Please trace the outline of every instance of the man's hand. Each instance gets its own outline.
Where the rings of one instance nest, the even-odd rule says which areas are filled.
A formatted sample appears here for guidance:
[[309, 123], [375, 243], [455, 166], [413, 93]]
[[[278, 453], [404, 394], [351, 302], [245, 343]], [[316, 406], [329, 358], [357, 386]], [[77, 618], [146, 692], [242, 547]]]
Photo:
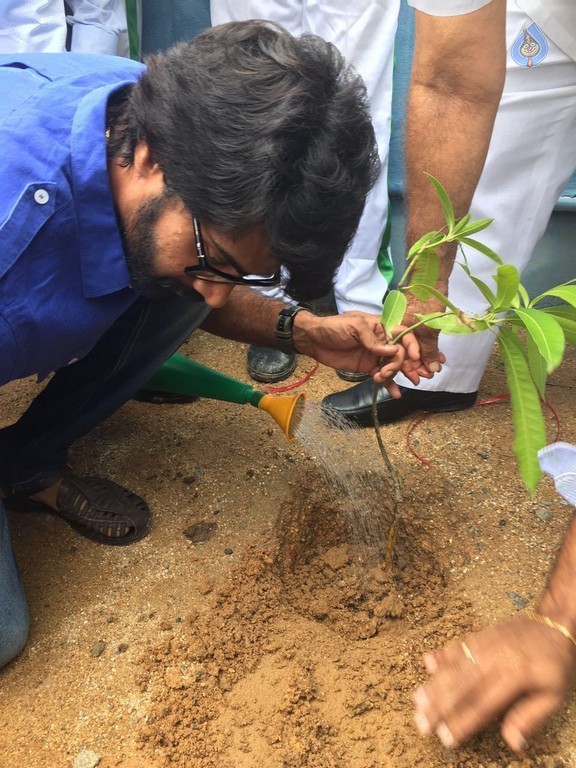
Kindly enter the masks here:
[[[438, 340], [439, 332], [424, 325], [421, 325], [413, 331], [420, 348], [421, 366], [420, 376], [427, 378], [441, 370], [441, 366], [445, 361], [445, 356], [438, 350]], [[407, 308], [402, 322], [404, 327], [410, 327], [419, 322], [417, 315], [424, 315], [437, 312], [444, 312], [445, 306], [435, 297], [431, 297], [426, 301], [419, 300], [407, 291]]]
[[[421, 365], [419, 346], [413, 334], [406, 334], [402, 339], [402, 343], [393, 346], [387, 342], [385, 332], [377, 316], [359, 312], [346, 312], [338, 316], [318, 317], [307, 312], [300, 312], [295, 316], [293, 334], [295, 346], [298, 352], [305, 354], [330, 367], [364, 372], [375, 375], [375, 381], [384, 385], [393, 397], [400, 397], [400, 391], [392, 379], [400, 369], [417, 384], [419, 380], [418, 371]], [[380, 365], [381, 358], [385, 358], [385, 363]], [[396, 329], [397, 334], [402, 329]]]
[[576, 668], [576, 647], [558, 631], [536, 622], [523, 615], [474, 633], [426, 657], [425, 664], [430, 680], [414, 692], [416, 724], [423, 735], [435, 733], [446, 747], [452, 747], [471, 737], [498, 717], [503, 716], [501, 730], [504, 739], [511, 749], [518, 751], [525, 747], [528, 738], [562, 703]]

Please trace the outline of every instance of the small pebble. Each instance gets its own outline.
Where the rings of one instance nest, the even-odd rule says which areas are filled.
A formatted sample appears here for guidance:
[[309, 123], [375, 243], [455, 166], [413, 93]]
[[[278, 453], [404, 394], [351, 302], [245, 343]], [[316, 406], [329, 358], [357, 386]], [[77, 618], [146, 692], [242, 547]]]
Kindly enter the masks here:
[[201, 595], [205, 595], [211, 592], [213, 588], [213, 582], [209, 579], [201, 575], [197, 581], [197, 588]]
[[215, 522], [207, 521], [200, 521], [184, 529], [184, 535], [191, 541], [196, 544], [203, 543], [211, 538], [216, 534], [218, 527]]
[[523, 609], [527, 606], [527, 600], [526, 600], [518, 594], [514, 592], [509, 592], [508, 595], [518, 608]]
[[233, 550], [229, 548], [226, 548], [224, 551], [224, 552], [226, 555], [230, 555], [233, 554]]
[[97, 657], [101, 656], [104, 651], [106, 647], [105, 643], [102, 641], [98, 641], [98, 642], [94, 644], [91, 648], [91, 652], [92, 656]]
[[549, 509], [544, 508], [540, 508], [536, 510], [536, 515], [541, 521], [546, 522], [552, 518], [553, 514]]
[[83, 749], [77, 756], [72, 764], [72, 768], [96, 768], [99, 764], [101, 760], [101, 756], [89, 749]]

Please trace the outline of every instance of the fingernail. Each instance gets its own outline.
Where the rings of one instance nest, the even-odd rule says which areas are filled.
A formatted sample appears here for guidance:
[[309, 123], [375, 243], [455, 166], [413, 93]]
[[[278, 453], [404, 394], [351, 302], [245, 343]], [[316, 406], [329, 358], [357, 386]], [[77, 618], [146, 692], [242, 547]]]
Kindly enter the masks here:
[[507, 725], [505, 729], [505, 739], [511, 749], [515, 751], [522, 751], [526, 749], [527, 745], [527, 741], [519, 730], [514, 725]]
[[417, 729], [421, 735], [426, 736], [430, 734], [432, 730], [429, 721], [423, 713], [418, 711], [414, 714], [414, 718]]
[[433, 654], [427, 654], [424, 659], [424, 663], [426, 670], [429, 674], [435, 674], [438, 668], [438, 664]]
[[455, 740], [451, 732], [445, 723], [441, 721], [436, 729], [436, 734], [444, 746], [448, 748], [453, 747], [455, 743]]
[[415, 690], [413, 694], [413, 700], [417, 708], [421, 710], [429, 706], [429, 699], [422, 686], [421, 686]]
[[430, 372], [434, 373], [438, 373], [441, 369], [439, 363], [433, 362], [428, 367]]

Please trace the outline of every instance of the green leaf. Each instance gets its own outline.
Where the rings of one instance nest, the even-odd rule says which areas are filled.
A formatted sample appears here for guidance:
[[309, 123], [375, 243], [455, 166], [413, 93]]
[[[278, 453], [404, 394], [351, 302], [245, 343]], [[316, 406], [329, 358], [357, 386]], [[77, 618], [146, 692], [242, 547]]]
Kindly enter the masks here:
[[530, 305], [530, 299], [528, 294], [525, 288], [522, 284], [519, 284], [518, 288], [518, 292], [524, 306], [527, 307]]
[[542, 298], [551, 296], [554, 297], [559, 298], [574, 307], [576, 307], [576, 286], [570, 285], [562, 285], [553, 288], [545, 292], [536, 298], [532, 303], [534, 304], [541, 300]]
[[537, 453], [546, 443], [545, 426], [537, 389], [530, 375], [525, 353], [515, 332], [508, 328], [502, 328], [498, 340], [500, 354], [504, 364], [511, 400], [513, 422], [515, 434], [513, 447], [518, 462], [521, 475], [528, 489], [533, 493], [542, 475], [538, 460]]
[[493, 251], [489, 247], [478, 241], [474, 239], [466, 237], [460, 238], [460, 242], [465, 244], [474, 249], [477, 250], [485, 255], [493, 261], [498, 264], [503, 264], [502, 259]]
[[391, 337], [394, 330], [401, 322], [405, 314], [407, 303], [407, 299], [403, 292], [397, 290], [393, 290], [388, 293], [385, 299], [381, 316], [381, 322], [385, 329], [388, 336]]
[[541, 311], [554, 317], [563, 330], [566, 343], [576, 347], [576, 311], [573, 307], [562, 305], [563, 306], [548, 307], [542, 308]]
[[494, 308], [501, 308], [505, 310], [509, 309], [513, 301], [517, 294], [520, 281], [519, 271], [513, 265], [502, 265], [498, 267], [495, 277], [497, 288], [496, 303]]
[[529, 366], [530, 374], [537, 388], [541, 398], [545, 400], [545, 391], [547, 376], [547, 368], [545, 359], [541, 354], [534, 340], [530, 334], [526, 334], [527, 356]]
[[496, 297], [491, 288], [478, 278], [473, 275], [467, 265], [460, 262], [457, 262], [462, 268], [470, 279], [476, 286], [487, 301], [490, 307], [493, 307], [496, 303]]
[[461, 234], [462, 232], [469, 223], [471, 219], [471, 214], [468, 213], [457, 222], [456, 222], [454, 227], [452, 228], [451, 233], [452, 237]]
[[[434, 286], [438, 280], [439, 272], [439, 260], [436, 253], [423, 253], [415, 261], [415, 265], [411, 273], [411, 279], [417, 284], [423, 284], [429, 286]], [[425, 297], [413, 291], [412, 292], [417, 298], [424, 299]]]
[[411, 246], [408, 252], [408, 260], [412, 259], [421, 252], [428, 249], [432, 249], [441, 243], [445, 240], [445, 235], [440, 232], [433, 231], [425, 234]]
[[458, 230], [458, 234], [462, 237], [467, 237], [485, 229], [493, 222], [493, 219], [480, 219], [466, 224], [461, 230]]
[[415, 295], [414, 289], [416, 289], [425, 299], [431, 296], [436, 297], [444, 305], [450, 309], [456, 314], [459, 314], [460, 310], [443, 294], [435, 288], [429, 285], [419, 284], [415, 284], [407, 287], [406, 291], [409, 291]]
[[[447, 313], [439, 317], [432, 317], [432, 319], [427, 319], [424, 324], [428, 327], [441, 331], [447, 334], [463, 334], [474, 333], [474, 329], [465, 323], [464, 323], [455, 315], [451, 313]], [[423, 315], [416, 315], [419, 320], [422, 320], [427, 316]]]
[[561, 326], [554, 317], [539, 310], [531, 308], [516, 308], [513, 312], [522, 322], [526, 330], [536, 345], [540, 353], [546, 362], [547, 373], [549, 374], [558, 367], [563, 357], [565, 345], [565, 337]]
[[451, 230], [455, 223], [455, 217], [453, 207], [449, 197], [446, 191], [440, 182], [440, 181], [430, 174], [425, 173], [433, 184], [439, 197], [447, 224]]

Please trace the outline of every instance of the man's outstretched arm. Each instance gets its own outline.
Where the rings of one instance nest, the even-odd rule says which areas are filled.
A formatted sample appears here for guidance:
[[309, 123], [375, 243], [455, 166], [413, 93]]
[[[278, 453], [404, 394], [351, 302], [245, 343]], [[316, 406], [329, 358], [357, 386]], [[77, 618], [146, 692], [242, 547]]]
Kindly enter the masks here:
[[[452, 16], [435, 16], [419, 11], [415, 12], [415, 49], [408, 101], [406, 142], [408, 211], [407, 242], [409, 246], [429, 231], [442, 230], [444, 223], [441, 206], [433, 186], [424, 173], [437, 177], [449, 194], [458, 218], [467, 213], [484, 164], [505, 76], [505, 0], [492, 0], [486, 5], [471, 13]], [[438, 361], [437, 333], [422, 327], [417, 334], [422, 346], [422, 358], [432, 372], [439, 370]], [[452, 247], [441, 254], [440, 273], [436, 288], [445, 294], [456, 251]], [[424, 305], [411, 296], [404, 325], [415, 323], [414, 313], [437, 311], [442, 308], [435, 299]]]
[[[413, 334], [404, 335], [401, 343], [392, 345], [387, 342], [386, 335], [378, 316], [360, 312], [347, 312], [337, 316], [319, 317], [308, 311], [302, 311], [295, 315], [293, 322], [293, 342], [295, 351], [309, 356], [328, 366], [377, 374], [394, 397], [399, 397], [400, 393], [392, 377], [400, 370], [417, 385], [420, 358], [419, 347]], [[281, 348], [275, 334], [277, 319], [281, 310], [289, 305], [281, 301], [264, 296], [259, 292], [243, 286], [237, 286], [224, 306], [211, 312], [202, 324], [202, 328], [208, 332], [234, 340], [264, 346]]]

